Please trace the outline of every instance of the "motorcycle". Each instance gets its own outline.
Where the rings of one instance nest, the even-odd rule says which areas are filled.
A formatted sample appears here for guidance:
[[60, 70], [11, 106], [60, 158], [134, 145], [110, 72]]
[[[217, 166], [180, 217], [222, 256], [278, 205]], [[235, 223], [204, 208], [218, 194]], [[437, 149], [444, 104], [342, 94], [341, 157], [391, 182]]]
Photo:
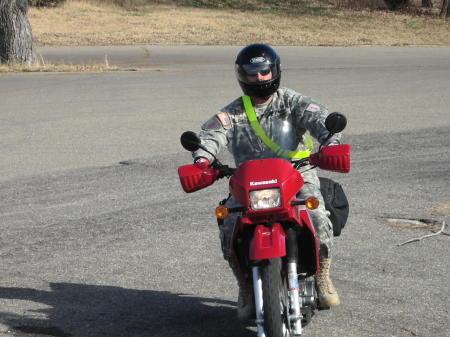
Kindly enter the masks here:
[[[258, 337], [277, 337], [300, 336], [305, 325], [309, 323], [314, 313], [318, 309], [317, 296], [314, 284], [314, 275], [320, 272], [319, 267], [318, 241], [308, 212], [320, 206], [318, 200], [312, 196], [302, 201], [296, 197], [304, 182], [299, 169], [311, 165], [322, 169], [344, 173], [350, 171], [350, 146], [345, 144], [325, 147], [321, 146], [318, 152], [300, 160], [290, 161], [279, 158], [262, 159], [246, 161], [236, 169], [223, 164], [213, 155], [215, 159], [208, 167], [202, 168], [193, 164], [179, 167], [178, 172], [183, 189], [190, 193], [210, 185], [219, 178], [229, 177], [229, 192], [242, 206], [228, 209], [223, 201], [215, 210], [219, 223], [233, 212], [240, 212], [232, 236], [232, 246], [241, 272], [252, 280], [256, 327]], [[326, 126], [331, 136], [343, 130], [346, 125], [346, 118], [340, 113], [331, 113], [326, 120]], [[196, 134], [189, 131], [181, 135], [181, 143], [185, 149], [191, 152], [200, 149], [207, 151]]]

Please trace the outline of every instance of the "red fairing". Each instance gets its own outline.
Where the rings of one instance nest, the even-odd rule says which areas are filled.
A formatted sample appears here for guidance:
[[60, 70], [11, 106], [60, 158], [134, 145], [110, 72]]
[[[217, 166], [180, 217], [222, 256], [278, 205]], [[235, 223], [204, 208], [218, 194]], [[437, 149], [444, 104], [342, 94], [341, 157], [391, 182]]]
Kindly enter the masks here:
[[325, 147], [318, 153], [312, 154], [309, 158], [309, 162], [313, 165], [318, 167], [324, 170], [334, 171], [344, 173], [350, 172], [350, 153], [351, 149], [350, 145], [346, 144], [330, 146]]
[[[230, 192], [236, 199], [240, 203], [247, 208], [249, 207], [249, 195], [250, 191], [255, 190], [275, 188], [280, 188], [282, 192], [281, 199], [282, 204], [281, 208], [287, 209], [291, 208], [289, 203], [299, 190], [303, 184], [303, 180], [298, 171], [293, 168], [291, 163], [282, 159], [261, 159], [248, 161], [240, 166], [230, 180]], [[267, 211], [273, 212], [273, 208]]]
[[190, 193], [201, 189], [213, 184], [216, 179], [217, 181], [218, 171], [207, 166], [207, 164], [203, 165], [199, 164], [191, 164], [178, 167], [178, 173], [183, 190], [187, 193]]
[[286, 237], [283, 229], [281, 225], [277, 223], [272, 226], [272, 228], [269, 228], [262, 225], [258, 225], [255, 229], [253, 238], [250, 244], [250, 260], [261, 260], [282, 257], [286, 255], [286, 244], [285, 246]]

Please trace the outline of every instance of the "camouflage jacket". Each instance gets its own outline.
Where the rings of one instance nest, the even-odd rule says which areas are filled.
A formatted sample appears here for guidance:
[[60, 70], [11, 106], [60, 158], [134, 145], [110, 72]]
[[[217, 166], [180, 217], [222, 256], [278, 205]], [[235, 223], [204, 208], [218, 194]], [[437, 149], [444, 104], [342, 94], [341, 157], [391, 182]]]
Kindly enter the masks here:
[[[321, 143], [328, 137], [329, 133], [325, 126], [325, 118], [329, 115], [326, 107], [308, 97], [287, 88], [279, 88], [274, 94], [273, 98], [269, 103], [261, 105], [254, 105], [254, 110], [261, 127], [270, 138], [284, 149], [301, 151], [305, 149], [304, 140], [305, 133], [308, 132]], [[203, 145], [216, 156], [226, 145], [233, 156], [237, 167], [247, 160], [273, 158], [277, 157], [262, 141], [250, 125], [245, 112], [241, 96], [223, 108], [206, 122], [202, 126], [199, 135]], [[209, 154], [201, 149], [193, 153], [193, 158], [206, 157], [210, 162], [214, 159]], [[326, 144], [339, 143], [340, 134], [335, 134]]]

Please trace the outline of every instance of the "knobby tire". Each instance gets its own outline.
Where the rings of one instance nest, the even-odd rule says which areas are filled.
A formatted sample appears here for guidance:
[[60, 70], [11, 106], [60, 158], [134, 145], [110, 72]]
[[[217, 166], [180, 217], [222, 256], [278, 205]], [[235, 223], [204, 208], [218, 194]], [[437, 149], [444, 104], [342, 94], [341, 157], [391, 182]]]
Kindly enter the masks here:
[[[283, 310], [281, 302], [283, 300], [286, 306], [288, 302], [287, 289], [283, 280], [281, 257], [275, 259], [270, 259], [267, 264], [261, 268], [262, 289], [263, 295], [264, 327], [266, 337], [282, 337], [289, 336], [291, 333], [284, 334], [283, 330], [283, 326], [285, 322], [285, 318], [286, 312], [282, 315]], [[287, 325], [285, 328], [289, 329]]]

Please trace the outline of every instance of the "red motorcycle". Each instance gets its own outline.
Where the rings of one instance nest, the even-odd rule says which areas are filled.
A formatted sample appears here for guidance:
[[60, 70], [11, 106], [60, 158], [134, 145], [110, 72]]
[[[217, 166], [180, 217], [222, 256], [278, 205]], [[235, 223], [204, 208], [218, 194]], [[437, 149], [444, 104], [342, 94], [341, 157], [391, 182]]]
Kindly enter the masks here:
[[[318, 207], [318, 201], [314, 196], [302, 201], [295, 198], [303, 183], [302, 177], [297, 169], [309, 165], [336, 172], [348, 172], [350, 168], [350, 146], [345, 144], [320, 148], [318, 153], [313, 154], [306, 158], [292, 162], [278, 158], [247, 161], [235, 169], [222, 164], [216, 159], [209, 167], [201, 168], [197, 165], [186, 165], [179, 167], [178, 172], [183, 189], [189, 193], [210, 185], [216, 180], [223, 177], [230, 178], [229, 185], [230, 193], [243, 207], [226, 208], [223, 204], [216, 208], [216, 215], [221, 222], [232, 212], [240, 212], [232, 237], [232, 245], [242, 273], [252, 277], [255, 309], [255, 319], [258, 337], [273, 337], [300, 336], [303, 328], [310, 320], [317, 307], [317, 299], [314, 284], [314, 275], [319, 273], [318, 242], [308, 211]], [[333, 113], [326, 119], [326, 125], [331, 135], [343, 130], [346, 125], [346, 118], [338, 113]], [[181, 136], [181, 143], [187, 151], [195, 151], [200, 148], [208, 152], [201, 144], [200, 140], [196, 134], [188, 131]]]

